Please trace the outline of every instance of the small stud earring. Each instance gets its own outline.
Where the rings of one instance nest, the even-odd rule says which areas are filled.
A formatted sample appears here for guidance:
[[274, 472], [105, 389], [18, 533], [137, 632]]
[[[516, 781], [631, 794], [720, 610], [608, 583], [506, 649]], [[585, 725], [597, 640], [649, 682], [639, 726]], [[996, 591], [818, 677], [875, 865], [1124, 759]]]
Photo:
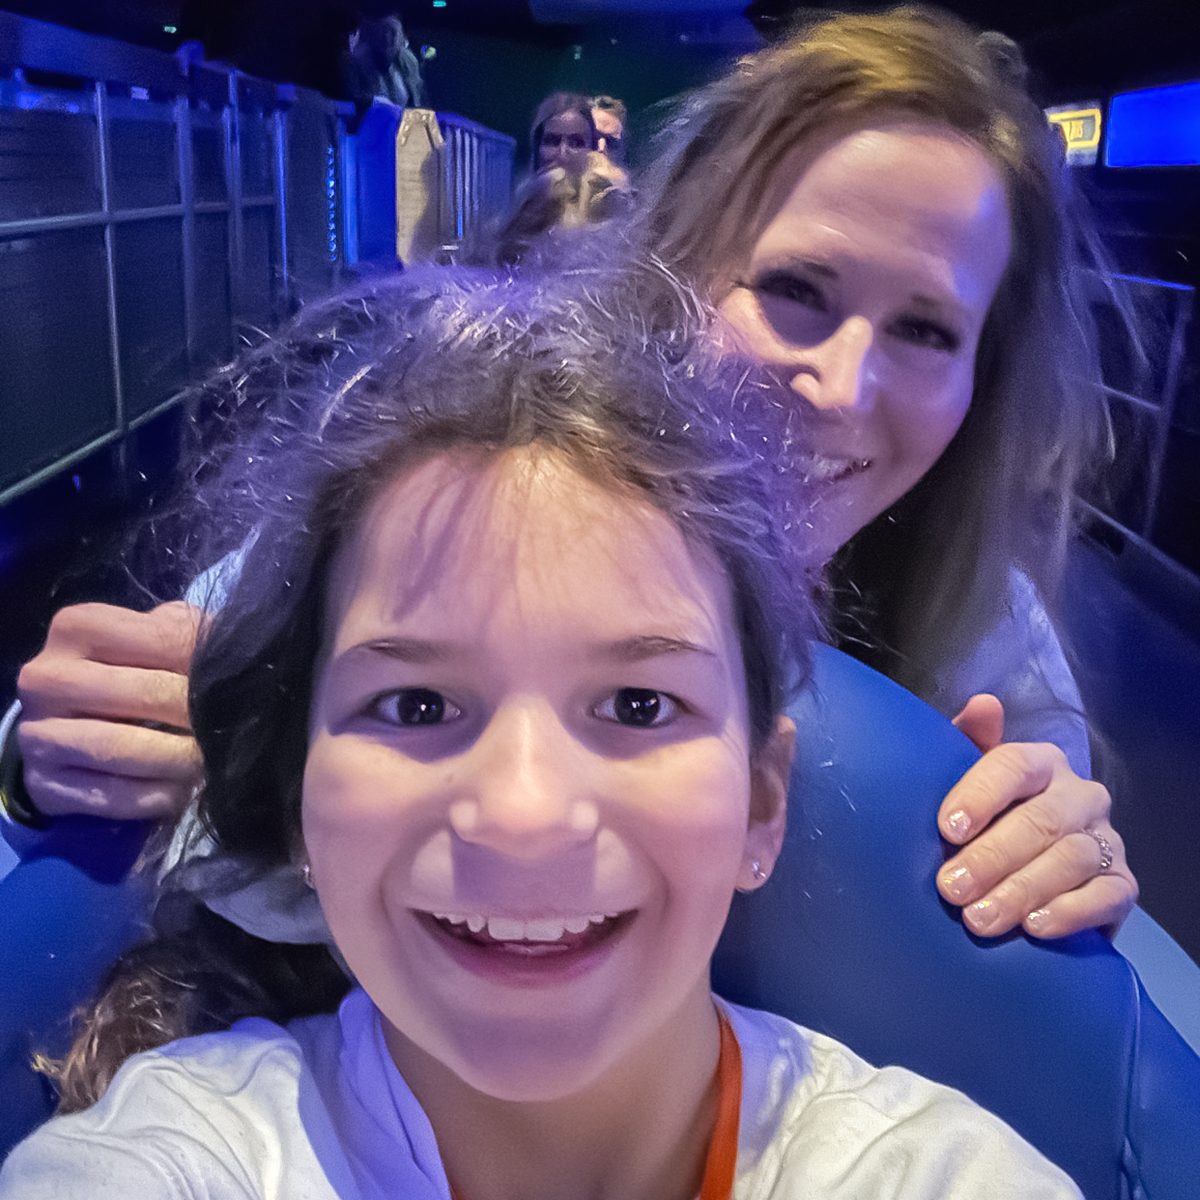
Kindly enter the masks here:
[[315, 891], [315, 886], [313, 882], [311, 867], [306, 860], [301, 866], [301, 875], [304, 883], [307, 888]]
[[751, 869], [753, 877], [757, 882], [763, 882], [767, 877], [767, 873], [763, 868], [760, 860], [752, 860]]

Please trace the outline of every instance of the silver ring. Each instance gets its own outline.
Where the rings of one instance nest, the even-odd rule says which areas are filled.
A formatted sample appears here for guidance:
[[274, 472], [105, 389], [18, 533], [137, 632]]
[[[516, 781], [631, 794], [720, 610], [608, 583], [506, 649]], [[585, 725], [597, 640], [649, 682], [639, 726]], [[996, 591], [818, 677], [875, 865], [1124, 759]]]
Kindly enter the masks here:
[[1091, 837], [1097, 844], [1100, 850], [1100, 861], [1098, 873], [1102, 874], [1106, 872], [1112, 867], [1114, 860], [1112, 847], [1108, 840], [1098, 831], [1092, 828], [1085, 828], [1081, 831]]

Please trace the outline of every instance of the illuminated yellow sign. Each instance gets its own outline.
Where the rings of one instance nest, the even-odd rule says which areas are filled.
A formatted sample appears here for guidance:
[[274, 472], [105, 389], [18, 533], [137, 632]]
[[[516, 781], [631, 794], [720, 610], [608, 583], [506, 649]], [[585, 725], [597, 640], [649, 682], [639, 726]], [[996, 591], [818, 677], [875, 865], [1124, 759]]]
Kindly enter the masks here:
[[1068, 162], [1075, 164], [1089, 164], [1095, 162], [1101, 137], [1102, 111], [1099, 103], [1082, 106], [1063, 106], [1046, 110], [1047, 119], [1060, 129], [1065, 140]]

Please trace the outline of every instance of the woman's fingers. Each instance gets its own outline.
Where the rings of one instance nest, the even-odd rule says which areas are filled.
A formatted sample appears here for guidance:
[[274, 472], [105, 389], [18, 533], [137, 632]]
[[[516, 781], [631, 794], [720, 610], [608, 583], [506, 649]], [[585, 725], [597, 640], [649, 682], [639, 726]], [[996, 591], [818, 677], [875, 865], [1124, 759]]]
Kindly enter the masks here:
[[[1100, 845], [1091, 834], [1081, 830], [1066, 835], [1054, 842], [1048, 849], [1005, 877], [997, 885], [983, 890], [978, 899], [964, 906], [963, 919], [972, 932], [987, 936], [996, 936], [1023, 924], [1032, 913], [1047, 909], [1060, 898], [1076, 892], [1101, 877], [1102, 853]], [[1112, 918], [1106, 906], [1087, 912], [1087, 901], [1100, 901], [1107, 889], [1100, 889], [1073, 906], [1073, 910], [1088, 916], [1084, 923], [1066, 931], [1109, 923]], [[1120, 854], [1123, 866], [1123, 850], [1119, 850], [1115, 833], [1106, 839], [1115, 857]], [[1038, 936], [1063, 936], [1046, 933]], [[1110, 878], [1124, 878], [1120, 873]]]
[[997, 936], [1019, 926], [1040, 937], [1059, 937], [1087, 927], [1119, 925], [1137, 898], [1137, 883], [1126, 862], [1124, 843], [1108, 822], [1112, 798], [1102, 785], [1076, 776], [1057, 747], [1040, 744], [1008, 744], [986, 753], [949, 794], [938, 817], [947, 840], [966, 844], [939, 870], [938, 887], [945, 900], [963, 907], [965, 924], [978, 935]]
[[142, 613], [102, 604], [84, 604], [61, 610], [52, 620], [45, 647], [22, 669], [17, 685], [23, 711], [17, 728], [25, 787], [36, 808], [47, 817], [77, 812], [114, 817], [165, 815], [182, 809], [201, 780], [200, 750], [191, 736], [187, 702], [187, 675], [198, 632], [200, 611], [184, 603], [173, 603]]
[[31, 661], [22, 672], [21, 681], [24, 713], [27, 719], [49, 714], [67, 717], [107, 718], [116, 721], [140, 721], [185, 731], [190, 728], [187, 699], [188, 683], [186, 675], [169, 670], [139, 668], [92, 662], [84, 659], [40, 658]]
[[1138, 886], [1131, 873], [1097, 875], [1081, 887], [1055, 897], [1027, 915], [1023, 923], [1024, 929], [1032, 936], [1048, 939], [1063, 937], [1087, 928], [1101, 928], [1109, 937], [1114, 936], [1137, 902]]
[[980, 693], [971, 697], [953, 720], [953, 724], [970, 739], [981, 752], [986, 753], [1002, 743], [1005, 715], [1002, 702], [994, 695], [987, 693]]
[[193, 797], [202, 777], [198, 773], [192, 777], [171, 781], [164, 778], [140, 779], [64, 766], [48, 775], [37, 777], [37, 801], [40, 811], [49, 816], [70, 814], [89, 815], [111, 819], [152, 819], [175, 818], [185, 809]]
[[1049, 785], [1057, 769], [1069, 769], [1062, 751], [1049, 743], [1008, 743], [992, 749], [970, 768], [947, 795], [939, 809], [938, 824], [943, 837], [952, 843], [961, 845], [977, 835], [1014, 804], [1043, 792]]
[[39, 656], [59, 654], [115, 665], [167, 670], [186, 675], [194, 649], [201, 618], [200, 610], [180, 600], [162, 605], [146, 613], [107, 604], [89, 603], [70, 606], [57, 612], [51, 622], [45, 647]]
[[77, 813], [115, 818], [173, 815], [181, 811], [204, 778], [199, 748], [191, 735], [114, 722], [83, 719], [49, 718], [20, 722], [17, 734], [22, 755], [24, 784], [40, 813], [48, 817]]

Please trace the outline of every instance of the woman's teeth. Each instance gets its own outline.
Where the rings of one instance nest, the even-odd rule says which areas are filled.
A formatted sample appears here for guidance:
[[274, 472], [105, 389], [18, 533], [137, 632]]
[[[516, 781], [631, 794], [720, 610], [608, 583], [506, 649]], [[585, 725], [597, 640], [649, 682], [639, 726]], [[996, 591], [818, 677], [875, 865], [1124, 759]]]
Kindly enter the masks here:
[[815, 454], [805, 458], [805, 468], [809, 478], [816, 482], [832, 482], [863, 471], [870, 467], [872, 460], [865, 458], [832, 458]]
[[501, 942], [553, 942], [561, 940], [565, 935], [576, 935], [584, 933], [592, 926], [601, 926], [616, 917], [616, 913], [599, 913], [561, 918], [544, 918], [529, 920], [448, 912], [433, 912], [432, 916], [437, 920], [456, 927], [465, 927], [471, 934], [482, 934], [485, 929], [490, 940]]

